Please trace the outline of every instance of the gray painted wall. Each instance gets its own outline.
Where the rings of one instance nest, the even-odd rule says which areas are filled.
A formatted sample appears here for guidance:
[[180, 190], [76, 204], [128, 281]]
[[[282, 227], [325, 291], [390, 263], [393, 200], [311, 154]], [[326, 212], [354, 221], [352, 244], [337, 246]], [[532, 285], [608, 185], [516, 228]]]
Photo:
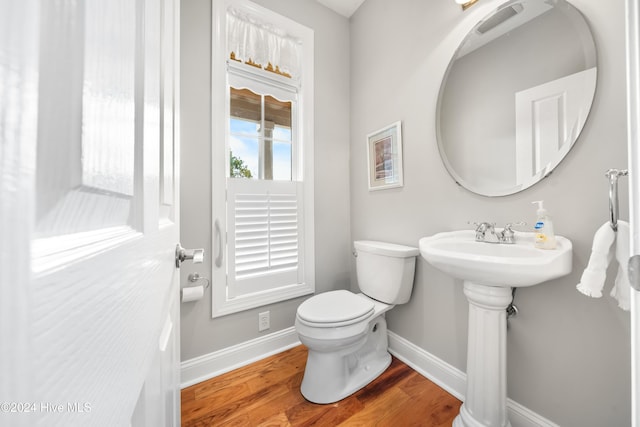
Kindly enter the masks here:
[[[570, 2], [583, 12], [593, 31], [598, 51], [598, 87], [592, 113], [575, 147], [549, 178], [516, 195], [496, 198], [477, 196], [457, 186], [447, 173], [439, 157], [435, 136], [435, 110], [440, 82], [461, 34], [492, 0], [486, 0], [463, 13], [453, 1], [367, 0], [351, 19], [351, 239], [377, 239], [417, 246], [418, 238], [442, 231], [469, 228], [467, 221], [490, 220], [500, 225], [518, 220], [535, 221], [535, 209], [530, 201], [542, 199], [553, 218], [556, 232], [571, 239], [574, 245], [574, 270], [568, 277], [518, 291], [516, 301], [521, 313], [511, 321], [508, 336], [508, 397], [563, 426], [630, 426], [630, 368], [629, 315], [619, 309], [613, 298], [590, 299], [574, 290], [589, 257], [593, 234], [608, 217], [608, 183], [603, 174], [609, 167], [626, 168], [624, 2], [604, 2], [597, 0], [577, 0]], [[460, 282], [447, 277], [419, 259], [412, 301], [387, 313], [389, 329], [445, 361], [465, 371], [466, 363], [467, 305]], [[404, 188], [372, 192], [367, 191], [365, 134], [402, 119], [404, 144]], [[623, 178], [620, 188], [622, 217], [627, 219], [627, 183]], [[605, 289], [610, 290], [615, 272], [613, 267]]]
[[[347, 19], [329, 10], [312, 0], [256, 0], [256, 2], [313, 29], [315, 33], [315, 218], [316, 292], [349, 287], [351, 247], [350, 238], [349, 167], [349, 23]], [[211, 0], [183, 0], [181, 8], [182, 138], [181, 167], [182, 171], [181, 192], [181, 237], [184, 248], [204, 247], [207, 255], [203, 265], [186, 264], [181, 270], [182, 283], [186, 283], [187, 274], [197, 271], [207, 277], [211, 277], [212, 230], [211, 211], [211, 141], [210, 73], [211, 69]], [[253, 339], [263, 335], [293, 326], [297, 307], [303, 299], [299, 298], [215, 319], [211, 319], [211, 294], [209, 289], [204, 299], [196, 303], [182, 304], [181, 321], [181, 360], [186, 360]], [[258, 333], [258, 312], [271, 311], [271, 329]]]

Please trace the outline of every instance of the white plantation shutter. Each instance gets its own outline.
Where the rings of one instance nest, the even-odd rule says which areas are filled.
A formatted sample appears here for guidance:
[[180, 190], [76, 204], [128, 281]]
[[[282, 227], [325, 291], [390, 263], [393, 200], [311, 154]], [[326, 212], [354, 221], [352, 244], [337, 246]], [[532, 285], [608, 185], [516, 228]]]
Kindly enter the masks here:
[[272, 289], [300, 285], [303, 281], [304, 254], [302, 212], [302, 184], [298, 182], [278, 181], [263, 181], [240, 178], [229, 178], [227, 183], [228, 237], [229, 270], [227, 288], [228, 298], [234, 298], [268, 291]]

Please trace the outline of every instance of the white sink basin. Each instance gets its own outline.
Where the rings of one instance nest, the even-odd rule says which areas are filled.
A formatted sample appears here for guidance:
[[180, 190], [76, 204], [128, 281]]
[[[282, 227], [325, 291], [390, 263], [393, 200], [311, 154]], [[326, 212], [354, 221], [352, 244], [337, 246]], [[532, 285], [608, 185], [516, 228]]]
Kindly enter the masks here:
[[439, 233], [419, 240], [420, 253], [431, 265], [456, 278], [490, 286], [511, 287], [524, 287], [534, 285], [569, 274], [572, 268], [572, 246], [571, 241], [561, 236], [556, 236], [557, 248], [552, 251], [534, 248], [534, 232], [516, 232], [516, 244], [511, 244], [476, 242], [474, 230], [455, 231]]

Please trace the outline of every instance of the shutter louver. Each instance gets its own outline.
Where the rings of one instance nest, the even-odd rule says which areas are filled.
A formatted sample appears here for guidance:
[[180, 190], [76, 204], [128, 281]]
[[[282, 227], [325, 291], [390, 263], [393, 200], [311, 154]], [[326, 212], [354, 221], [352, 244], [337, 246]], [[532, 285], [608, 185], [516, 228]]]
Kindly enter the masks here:
[[268, 290], [275, 285], [279, 287], [299, 284], [301, 239], [300, 238], [300, 211], [298, 183], [289, 182], [260, 181], [245, 179], [229, 179], [228, 210], [233, 227], [228, 227], [231, 233], [229, 237], [230, 271], [228, 294], [230, 298]]

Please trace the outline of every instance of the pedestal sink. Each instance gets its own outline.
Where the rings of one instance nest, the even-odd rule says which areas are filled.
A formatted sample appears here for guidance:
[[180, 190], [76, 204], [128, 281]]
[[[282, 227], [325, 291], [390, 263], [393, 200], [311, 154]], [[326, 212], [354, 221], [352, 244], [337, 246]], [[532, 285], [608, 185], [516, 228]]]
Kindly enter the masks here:
[[459, 414], [454, 421], [453, 427], [511, 427], [507, 416], [506, 363], [506, 309], [512, 300], [512, 288], [531, 286], [566, 275], [572, 271], [572, 243], [562, 236], [556, 236], [557, 250], [542, 250], [534, 247], [534, 233], [516, 232], [516, 242], [511, 244], [476, 242], [474, 230], [443, 232], [419, 240], [419, 248], [422, 256], [433, 266], [455, 278], [463, 280], [465, 295], [469, 302], [469, 321], [467, 367], [467, 387], [464, 401]]

